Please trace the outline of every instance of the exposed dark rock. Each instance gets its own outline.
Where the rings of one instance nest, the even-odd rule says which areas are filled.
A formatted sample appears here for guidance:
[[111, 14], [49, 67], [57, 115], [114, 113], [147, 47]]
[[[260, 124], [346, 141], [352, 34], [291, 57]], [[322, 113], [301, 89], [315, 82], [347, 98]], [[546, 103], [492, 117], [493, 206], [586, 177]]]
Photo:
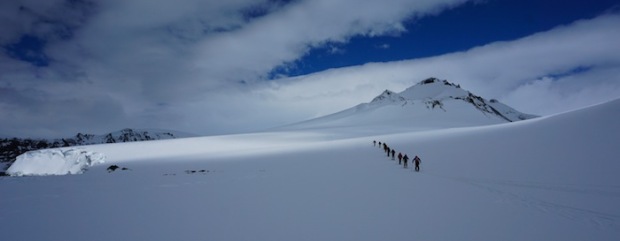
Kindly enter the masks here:
[[107, 168], [108, 173], [109, 172], [113, 172], [119, 169], [123, 171], [130, 170], [129, 168], [125, 167], [120, 167], [117, 165], [112, 165]]
[[109, 172], [113, 172], [117, 170], [117, 169], [120, 168], [120, 167], [116, 165], [112, 165], [108, 167], [107, 170]]

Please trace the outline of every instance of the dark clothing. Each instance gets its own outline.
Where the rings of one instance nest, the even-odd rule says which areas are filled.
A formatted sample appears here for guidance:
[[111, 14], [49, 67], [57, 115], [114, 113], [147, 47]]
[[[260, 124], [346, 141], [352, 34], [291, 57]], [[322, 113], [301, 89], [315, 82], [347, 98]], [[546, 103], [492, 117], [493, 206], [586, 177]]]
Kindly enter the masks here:
[[407, 168], [407, 165], [409, 158], [406, 154], [403, 158], [404, 164], [404, 168]]
[[391, 150], [392, 160], [394, 160], [395, 155], [395, 151], [393, 149]]
[[418, 171], [420, 170], [420, 166], [421, 160], [417, 155], [413, 160], [415, 164], [415, 170]]

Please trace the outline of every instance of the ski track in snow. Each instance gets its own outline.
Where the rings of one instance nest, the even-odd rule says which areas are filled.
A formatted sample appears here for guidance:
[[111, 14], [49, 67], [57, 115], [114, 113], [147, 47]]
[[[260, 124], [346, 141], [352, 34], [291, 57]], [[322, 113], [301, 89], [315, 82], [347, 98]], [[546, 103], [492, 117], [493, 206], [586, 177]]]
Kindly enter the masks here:
[[[439, 175], [425, 171], [417, 173], [431, 177], [444, 179], [476, 187], [498, 196], [502, 202], [534, 209], [545, 213], [552, 214], [575, 221], [580, 221], [603, 229], [612, 228], [620, 228], [620, 215], [595, 211], [583, 208], [576, 207], [543, 200], [523, 194], [506, 190], [509, 188], [523, 188], [531, 190], [542, 190], [546, 192], [563, 192], [581, 195], [590, 195], [599, 196], [605, 198], [620, 198], [620, 186], [616, 185], [593, 185], [559, 184], [502, 180], [486, 179], [462, 177], [451, 177]], [[413, 163], [406, 168], [414, 172]], [[396, 161], [390, 156], [382, 156], [389, 160]]]
[[540, 199], [513, 191], [509, 191], [508, 187], [524, 188], [529, 189], [538, 189], [546, 191], [574, 193], [582, 195], [594, 195], [609, 198], [620, 198], [620, 186], [612, 185], [576, 185], [556, 184], [514, 181], [483, 179], [460, 177], [447, 177], [429, 173], [424, 174], [438, 178], [446, 179], [480, 188], [500, 197], [501, 202], [513, 204], [560, 216], [575, 221], [581, 221], [600, 228], [620, 228], [620, 215], [611, 213], [606, 213], [557, 203]]
[[536, 198], [523, 195], [497, 188], [470, 180], [465, 182], [485, 189], [492, 193], [499, 195], [506, 201], [510, 203], [514, 203], [523, 206], [540, 210], [546, 213], [550, 213], [564, 217], [573, 220], [584, 221], [602, 228], [610, 228], [618, 226], [618, 220], [620, 220], [620, 216], [618, 215], [606, 213], [570, 206], [542, 200]]
[[605, 197], [620, 197], [620, 186], [614, 185], [597, 185], [555, 184], [544, 183], [511, 181], [501, 180], [480, 179], [468, 178], [469, 179], [461, 178], [465, 181], [473, 182], [484, 185], [485, 184], [503, 186], [519, 187], [524, 188], [539, 189], [543, 190], [552, 191], [575, 193], [593, 195], [597, 195]]

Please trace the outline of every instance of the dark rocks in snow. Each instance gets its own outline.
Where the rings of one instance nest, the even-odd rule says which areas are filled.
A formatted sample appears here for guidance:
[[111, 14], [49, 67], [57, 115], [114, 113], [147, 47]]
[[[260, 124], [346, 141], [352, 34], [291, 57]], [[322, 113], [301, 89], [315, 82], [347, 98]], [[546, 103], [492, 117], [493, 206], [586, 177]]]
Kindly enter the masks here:
[[428, 109], [435, 109], [437, 107], [445, 112], [446, 111], [443, 107], [443, 103], [439, 100], [431, 100], [429, 101], [425, 101], [426, 107]]
[[389, 90], [385, 90], [384, 92], [375, 98], [370, 102], [373, 103], [393, 102], [399, 102], [406, 101], [406, 99], [398, 94], [394, 92]]
[[422, 85], [436, 83], [442, 83], [447, 86], [452, 86], [457, 88], [461, 88], [460, 85], [455, 84], [451, 83], [446, 80], [441, 80], [437, 78], [433, 77], [431, 77], [429, 78], [424, 80], [419, 83], [420, 84]]
[[88, 134], [78, 133], [75, 138], [75, 142], [77, 143], [81, 143], [92, 140], [96, 137], [95, 136], [94, 134]]
[[[201, 174], [206, 175], [206, 173], [212, 172], [212, 171], [204, 169], [200, 169], [202, 170], [186, 170], [184, 171], [185, 173], [190, 175], [193, 174]], [[176, 173], [165, 173], [164, 176], [176, 176]]]
[[188, 174], [204, 173], [208, 173], [210, 171], [208, 170], [203, 169], [201, 170], [186, 170], [185, 173]]
[[434, 83], [440, 81], [439, 79], [432, 77], [429, 78], [424, 80], [419, 83], [422, 84], [429, 84]]
[[112, 165], [108, 167], [107, 170], [108, 172], [112, 172], [118, 170], [116, 169], [120, 168], [120, 167], [116, 165]]
[[124, 171], [129, 170], [131, 169], [124, 167], [120, 167], [117, 165], [113, 165], [109, 166], [106, 170], [110, 173], [111, 172], [117, 171], [115, 170], [119, 169]]

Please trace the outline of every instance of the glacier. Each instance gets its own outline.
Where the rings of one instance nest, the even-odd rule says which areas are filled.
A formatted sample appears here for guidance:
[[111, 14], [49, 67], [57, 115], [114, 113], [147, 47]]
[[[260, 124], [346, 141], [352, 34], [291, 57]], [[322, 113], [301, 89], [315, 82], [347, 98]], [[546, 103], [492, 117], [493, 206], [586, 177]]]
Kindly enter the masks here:
[[[105, 144], [81, 147], [83, 151], [105, 154], [105, 163], [96, 162], [80, 175], [0, 177], [0, 232], [5, 240], [359, 240], [615, 240], [620, 237], [620, 165], [618, 161], [620, 137], [620, 99], [579, 110], [515, 122], [418, 130], [412, 129], [396, 131], [393, 126], [375, 125], [371, 133], [357, 121], [347, 128], [332, 126], [269, 131], [265, 132], [142, 142]], [[382, 150], [373, 145], [373, 141], [382, 141], [399, 152], [422, 158], [421, 172], [416, 172], [386, 157]], [[128, 167], [128, 171], [106, 172], [108, 164]], [[371, 117], [382, 112], [366, 112]], [[410, 119], [397, 119], [405, 125]]]

